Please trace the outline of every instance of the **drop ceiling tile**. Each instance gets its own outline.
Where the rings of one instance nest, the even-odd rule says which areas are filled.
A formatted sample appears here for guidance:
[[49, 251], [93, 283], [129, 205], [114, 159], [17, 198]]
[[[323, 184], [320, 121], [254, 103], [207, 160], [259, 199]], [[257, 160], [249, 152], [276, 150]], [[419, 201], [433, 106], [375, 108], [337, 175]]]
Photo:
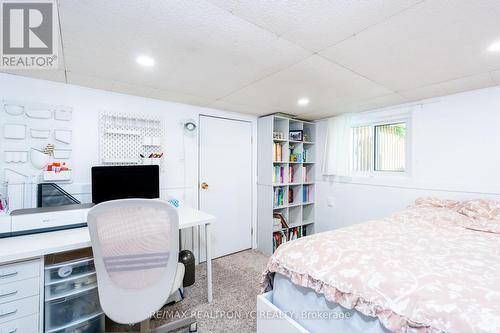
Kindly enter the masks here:
[[458, 78], [500, 69], [500, 56], [485, 51], [490, 43], [500, 38], [500, 2], [496, 0], [484, 0], [480, 1], [426, 1], [409, 9], [385, 22], [372, 27], [357, 35], [323, 51], [322, 55], [355, 71], [385, 86], [397, 91], [410, 89]]
[[1, 68], [0, 72], [2, 72], [22, 76], [29, 77], [46, 80], [60, 82], [66, 82], [65, 69], [65, 65], [61, 43], [59, 41], [58, 50], [58, 67], [51, 69], [11, 69]]
[[[172, 91], [212, 99], [218, 98], [254, 81], [287, 67], [307, 57], [309, 53], [301, 48], [233, 15], [226, 11], [205, 1], [163, 1], [159, 0], [139, 1], [132, 0], [114, 1], [89, 0], [85, 1], [68, 0], [61, 2], [60, 10], [67, 69], [125, 83], [143, 85], [165, 91]], [[141, 52], [156, 58], [156, 65], [152, 68], [141, 68], [135, 63], [135, 59]]]
[[[332, 113], [336, 112], [340, 107], [354, 101], [372, 98], [392, 93], [391, 91], [343, 68], [332, 63], [319, 56], [313, 56], [300, 63], [248, 86], [220, 100], [226, 103], [248, 105], [259, 109], [279, 111], [297, 114], [302, 114], [312, 111], [328, 109]], [[310, 98], [310, 104], [306, 107], [297, 106], [297, 100], [303, 97]]]
[[42, 69], [36, 70], [12, 70], [2, 69], [0, 72], [17, 75], [52, 81], [61, 82], [65, 82], [65, 74], [63, 69], [59, 69], [43, 70]]
[[242, 113], [259, 115], [260, 116], [270, 114], [279, 111], [264, 107], [254, 107], [242, 104], [238, 104], [228, 103], [220, 100], [209, 104], [208, 107], [228, 111], [238, 112]]
[[490, 73], [485, 73], [456, 79], [443, 82], [426, 86], [403, 91], [398, 93], [412, 101], [419, 100], [456, 93], [490, 87], [497, 84], [491, 77]]
[[401, 104], [409, 101], [407, 97], [401, 96], [401, 94], [394, 93], [369, 99], [355, 102], [347, 105], [343, 108], [345, 112], [357, 112], [364, 111], [386, 107]]
[[269, 1], [243, 0], [239, 1], [229, 0], [208, 0], [218, 6], [256, 25], [273, 32], [309, 50], [317, 51], [332, 45], [390, 17], [422, 1], [423, 0], [376, 0], [364, 1], [342, 0], [321, 0], [307, 1], [299, 0], [287, 1], [283, 0]]
[[492, 79], [496, 85], [500, 85], [500, 70], [496, 70], [498, 71], [494, 71], [490, 73], [490, 75]]
[[83, 74], [82, 73], [68, 72], [68, 83], [81, 86], [132, 95], [169, 101], [188, 104], [204, 106], [209, 104], [212, 101], [201, 97], [184, 94], [176, 92], [166, 91], [142, 85], [125, 83]]

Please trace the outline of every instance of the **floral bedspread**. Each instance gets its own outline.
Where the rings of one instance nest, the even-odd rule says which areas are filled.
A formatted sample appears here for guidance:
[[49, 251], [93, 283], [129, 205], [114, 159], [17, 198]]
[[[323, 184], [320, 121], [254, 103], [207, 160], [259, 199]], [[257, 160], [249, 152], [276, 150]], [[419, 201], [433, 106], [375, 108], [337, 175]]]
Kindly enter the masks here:
[[295, 284], [312, 289], [325, 296], [328, 300], [370, 316], [377, 317], [385, 327], [394, 332], [500, 332], [500, 202], [488, 200], [457, 201], [433, 199], [418, 199], [414, 206], [385, 218], [310, 236], [281, 245], [271, 258], [263, 275], [262, 284], [263, 292], [272, 289], [272, 280], [274, 273], [284, 274]]

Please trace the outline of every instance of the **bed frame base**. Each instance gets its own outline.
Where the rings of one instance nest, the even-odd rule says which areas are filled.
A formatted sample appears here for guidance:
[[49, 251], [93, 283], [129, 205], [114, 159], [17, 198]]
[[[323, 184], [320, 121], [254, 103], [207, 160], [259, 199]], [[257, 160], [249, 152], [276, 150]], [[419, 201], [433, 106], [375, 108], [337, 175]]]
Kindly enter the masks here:
[[282, 311], [273, 304], [273, 291], [271, 291], [257, 296], [257, 333], [274, 333], [278, 332], [295, 333], [311, 333], [304, 328], [284, 312]]

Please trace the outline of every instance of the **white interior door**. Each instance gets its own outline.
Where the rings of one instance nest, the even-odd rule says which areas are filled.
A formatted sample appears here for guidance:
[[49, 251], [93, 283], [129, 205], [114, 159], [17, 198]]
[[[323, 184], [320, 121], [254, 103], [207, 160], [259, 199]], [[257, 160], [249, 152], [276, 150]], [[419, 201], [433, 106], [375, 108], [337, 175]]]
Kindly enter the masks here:
[[205, 116], [200, 116], [199, 136], [200, 148], [200, 179], [199, 197], [200, 209], [215, 216], [216, 220], [211, 229], [212, 247], [213, 257], [219, 257], [252, 247], [251, 227], [252, 223], [252, 126], [250, 122]]

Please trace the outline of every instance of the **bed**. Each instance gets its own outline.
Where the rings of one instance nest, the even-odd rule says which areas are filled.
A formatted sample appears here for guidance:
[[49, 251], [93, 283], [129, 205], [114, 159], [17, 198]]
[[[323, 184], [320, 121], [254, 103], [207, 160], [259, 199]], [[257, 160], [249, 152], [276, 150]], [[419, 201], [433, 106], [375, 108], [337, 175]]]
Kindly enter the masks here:
[[261, 282], [263, 294], [258, 297], [257, 327], [260, 332], [384, 332], [500, 332], [500, 202], [488, 200], [455, 201], [423, 198], [405, 210], [385, 218], [306, 237], [280, 246], [270, 259]]

